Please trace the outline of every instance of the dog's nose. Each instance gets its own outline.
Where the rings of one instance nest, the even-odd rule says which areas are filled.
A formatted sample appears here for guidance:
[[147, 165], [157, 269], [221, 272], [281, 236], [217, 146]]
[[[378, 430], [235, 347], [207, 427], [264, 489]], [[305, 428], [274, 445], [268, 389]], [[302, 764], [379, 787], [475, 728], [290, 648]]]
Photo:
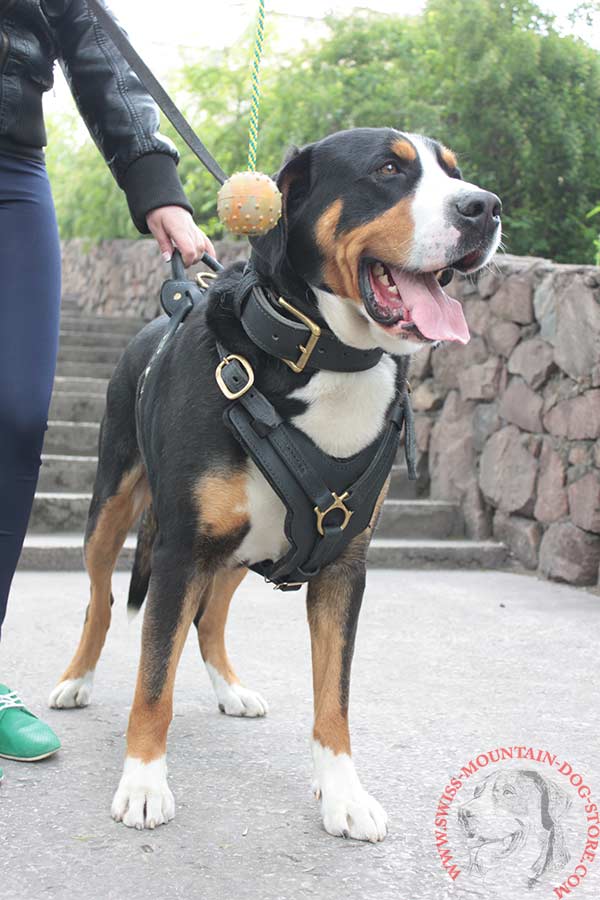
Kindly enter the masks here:
[[467, 193], [460, 197], [456, 203], [456, 207], [461, 217], [469, 221], [470, 224], [486, 226], [490, 219], [498, 220], [501, 214], [502, 206], [500, 199], [494, 194], [486, 191], [479, 190]]

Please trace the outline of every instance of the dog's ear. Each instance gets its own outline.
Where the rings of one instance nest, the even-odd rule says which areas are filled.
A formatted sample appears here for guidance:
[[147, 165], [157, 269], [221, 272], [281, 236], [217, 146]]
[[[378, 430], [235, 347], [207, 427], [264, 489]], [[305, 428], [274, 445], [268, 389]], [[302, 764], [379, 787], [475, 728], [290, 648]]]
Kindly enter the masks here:
[[571, 799], [566, 793], [553, 782], [543, 778], [544, 786], [542, 793], [544, 797], [544, 789], [548, 797], [547, 807], [549, 817], [554, 825], [557, 825], [567, 812], [571, 805]]
[[281, 269], [286, 256], [288, 236], [288, 224], [290, 216], [306, 194], [310, 185], [310, 166], [313, 145], [308, 145], [301, 149], [294, 147], [287, 154], [283, 164], [275, 179], [282, 196], [282, 213], [278, 224], [265, 235], [249, 238], [254, 252], [268, 272], [274, 273]]
[[535, 771], [526, 771], [522, 773], [532, 779], [540, 791], [541, 795], [541, 821], [544, 828], [548, 833], [547, 842], [533, 868], [537, 878], [547, 871], [558, 871], [569, 861], [570, 855], [565, 842], [560, 822], [570, 807], [572, 802], [567, 794], [552, 781], [545, 778]]

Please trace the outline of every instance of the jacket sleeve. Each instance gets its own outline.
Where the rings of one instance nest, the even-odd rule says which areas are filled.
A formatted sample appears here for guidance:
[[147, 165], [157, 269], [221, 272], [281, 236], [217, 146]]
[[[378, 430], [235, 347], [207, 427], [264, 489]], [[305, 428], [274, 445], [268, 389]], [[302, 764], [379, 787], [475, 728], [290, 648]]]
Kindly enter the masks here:
[[175, 168], [179, 158], [174, 143], [159, 133], [159, 109], [97, 22], [84, 0], [47, 0], [43, 5], [57, 42], [60, 62], [80, 112], [91, 134], [119, 185], [125, 192], [133, 222], [141, 233], [148, 233], [145, 215], [153, 209], [166, 205], [178, 205], [192, 212]]

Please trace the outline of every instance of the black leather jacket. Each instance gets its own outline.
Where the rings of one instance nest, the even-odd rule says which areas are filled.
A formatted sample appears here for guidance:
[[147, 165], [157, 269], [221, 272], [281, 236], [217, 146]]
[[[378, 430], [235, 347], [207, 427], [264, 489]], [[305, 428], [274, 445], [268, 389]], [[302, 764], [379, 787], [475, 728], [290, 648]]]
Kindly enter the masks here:
[[46, 137], [42, 108], [42, 94], [53, 86], [53, 62], [59, 60], [86, 125], [120, 186], [126, 193], [133, 220], [140, 231], [148, 232], [145, 220], [147, 212], [160, 206], [174, 204], [191, 210], [176, 172], [178, 155], [173, 143], [160, 134], [158, 109], [95, 20], [84, 0], [0, 0], [0, 151], [42, 159]]

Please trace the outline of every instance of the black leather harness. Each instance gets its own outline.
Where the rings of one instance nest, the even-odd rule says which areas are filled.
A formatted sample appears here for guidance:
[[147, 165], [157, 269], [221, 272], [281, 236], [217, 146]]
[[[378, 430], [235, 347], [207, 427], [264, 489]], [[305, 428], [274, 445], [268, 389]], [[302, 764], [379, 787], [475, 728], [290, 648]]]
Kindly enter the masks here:
[[[248, 360], [217, 343], [221, 361], [216, 370], [217, 385], [230, 402], [224, 413], [225, 422], [286, 507], [285, 534], [290, 547], [282, 558], [255, 563], [249, 566], [281, 590], [295, 590], [338, 557], [349, 541], [368, 527], [395, 459], [403, 425], [409, 479], [416, 478], [414, 428], [407, 380], [408, 356], [399, 358], [401, 388], [388, 410], [385, 429], [369, 446], [349, 458], [335, 458], [323, 452], [306, 434], [281, 418], [272, 403], [254, 386], [254, 374]], [[234, 309], [246, 333], [260, 349], [285, 361], [295, 373], [310, 369], [343, 372], [365, 371], [377, 364], [383, 353], [380, 349], [363, 351], [342, 344], [326, 326], [317, 324], [295, 304], [279, 297], [280, 312], [261, 285], [253, 269], [248, 266], [236, 290]], [[137, 409], [138, 425], [145, 382], [169, 341], [208, 285], [204, 281], [200, 287], [186, 280], [180, 260], [174, 260], [174, 278], [164, 283], [160, 300], [171, 321], [139, 383]], [[204, 260], [217, 267], [215, 260]]]

